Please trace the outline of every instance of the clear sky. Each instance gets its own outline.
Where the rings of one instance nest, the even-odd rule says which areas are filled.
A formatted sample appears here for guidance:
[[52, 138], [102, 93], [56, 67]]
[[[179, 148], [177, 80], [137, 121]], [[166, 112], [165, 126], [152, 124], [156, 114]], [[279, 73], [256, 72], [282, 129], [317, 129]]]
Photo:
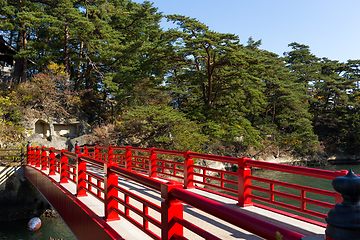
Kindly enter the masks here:
[[[153, 0], [154, 6], [158, 8], [158, 11], [164, 14], [179, 14], [194, 18], [207, 25], [213, 31], [224, 33], [232, 33], [238, 35], [242, 44], [246, 45], [249, 37], [252, 36], [255, 41], [262, 39], [262, 45], [260, 48], [273, 52], [281, 56], [286, 52], [291, 50], [288, 46], [289, 43], [296, 42], [309, 46], [312, 53], [319, 57], [326, 57], [332, 60], [338, 60], [345, 63], [348, 59], [360, 59], [360, 0], [249, 0]], [[165, 30], [171, 25], [163, 21], [162, 25]], [[138, 0], [132, 0], [141, 4], [144, 1]]]

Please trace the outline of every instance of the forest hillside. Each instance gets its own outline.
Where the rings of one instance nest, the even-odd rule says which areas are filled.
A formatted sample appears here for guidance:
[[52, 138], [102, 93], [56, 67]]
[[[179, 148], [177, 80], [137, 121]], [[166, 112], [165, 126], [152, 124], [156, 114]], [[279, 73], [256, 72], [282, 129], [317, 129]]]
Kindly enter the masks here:
[[[16, 58], [22, 61], [21, 77], [12, 82], [3, 82], [1, 86], [0, 107], [0, 139], [2, 143], [14, 141], [23, 142], [21, 122], [32, 116], [50, 115], [64, 117], [86, 114], [89, 122], [93, 127], [98, 142], [105, 144], [114, 139], [122, 137], [139, 139], [148, 146], [170, 149], [230, 154], [234, 152], [253, 156], [270, 151], [274, 154], [282, 153], [291, 155], [310, 156], [344, 153], [355, 155], [360, 153], [360, 96], [359, 92], [360, 60], [341, 62], [315, 56], [309, 46], [294, 41], [288, 45], [289, 49], [282, 57], [261, 48], [261, 41], [250, 38], [243, 44], [235, 34], [214, 32], [209, 27], [193, 18], [179, 15], [163, 15], [149, 2], [138, 4], [128, 0], [88, 1], [60, 0], [0, 0], [0, 33], [7, 42], [17, 50]], [[165, 31], [159, 24], [162, 18], [175, 23], [177, 27]]]

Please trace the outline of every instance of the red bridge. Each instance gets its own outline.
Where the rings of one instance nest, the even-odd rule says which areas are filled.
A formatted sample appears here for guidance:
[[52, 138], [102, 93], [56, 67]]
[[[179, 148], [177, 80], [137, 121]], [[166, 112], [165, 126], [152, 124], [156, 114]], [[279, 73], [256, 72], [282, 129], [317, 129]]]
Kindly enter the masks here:
[[[76, 147], [75, 153], [52, 148], [28, 146], [25, 177], [35, 185], [66, 223], [78, 239], [229, 239], [324, 239], [326, 224], [323, 220], [330, 209], [334, 208], [334, 204], [342, 201], [340, 194], [336, 192], [253, 176], [251, 167], [332, 180], [336, 177], [346, 175], [347, 171], [330, 171], [270, 163], [243, 158], [228, 157], [188, 152], [164, 150], [153, 148], [119, 147], [111, 146]], [[237, 171], [226, 171], [199, 165], [199, 159], [211, 162], [221, 162], [232, 166]], [[295, 189], [298, 195], [278, 190], [278, 186], [284, 189]], [[278, 200], [278, 198], [289, 199], [296, 203], [291, 204]], [[317, 211], [308, 209], [309, 204], [322, 210]], [[333, 199], [331, 203], [322, 199], [323, 195]], [[279, 206], [284, 210], [277, 210]]]

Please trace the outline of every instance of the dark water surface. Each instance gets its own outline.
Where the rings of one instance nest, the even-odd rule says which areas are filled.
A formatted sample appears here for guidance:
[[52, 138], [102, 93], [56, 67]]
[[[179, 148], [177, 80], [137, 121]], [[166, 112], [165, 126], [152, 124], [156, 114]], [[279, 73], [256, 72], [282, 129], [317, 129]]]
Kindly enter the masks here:
[[0, 221], [0, 240], [16, 240], [20, 239], [27, 240], [49, 240], [51, 237], [56, 239], [71, 240], [75, 240], [77, 239], [61, 218], [40, 218], [42, 222], [41, 226], [39, 230], [33, 232], [27, 229], [27, 225], [30, 219], [5, 222]]

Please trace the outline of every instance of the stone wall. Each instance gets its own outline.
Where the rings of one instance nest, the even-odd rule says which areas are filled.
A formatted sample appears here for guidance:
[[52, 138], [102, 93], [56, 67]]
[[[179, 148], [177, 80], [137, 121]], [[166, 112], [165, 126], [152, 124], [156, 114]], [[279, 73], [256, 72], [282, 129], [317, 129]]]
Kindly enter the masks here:
[[21, 219], [29, 219], [36, 216], [37, 217], [41, 216], [47, 210], [51, 208], [47, 201], [42, 195], [28, 180], [24, 178], [24, 174], [22, 166], [14, 166], [12, 167], [0, 167], [0, 221], [11, 221]]
[[91, 133], [92, 130], [89, 124], [84, 120], [73, 118], [75, 119], [63, 119], [47, 118], [49, 119], [41, 118], [36, 118], [38, 119], [33, 119], [22, 124], [26, 130], [27, 135], [25, 140], [31, 142], [31, 146], [40, 146], [53, 147], [57, 149], [68, 149], [73, 147], [70, 141], [81, 136], [86, 134]]

